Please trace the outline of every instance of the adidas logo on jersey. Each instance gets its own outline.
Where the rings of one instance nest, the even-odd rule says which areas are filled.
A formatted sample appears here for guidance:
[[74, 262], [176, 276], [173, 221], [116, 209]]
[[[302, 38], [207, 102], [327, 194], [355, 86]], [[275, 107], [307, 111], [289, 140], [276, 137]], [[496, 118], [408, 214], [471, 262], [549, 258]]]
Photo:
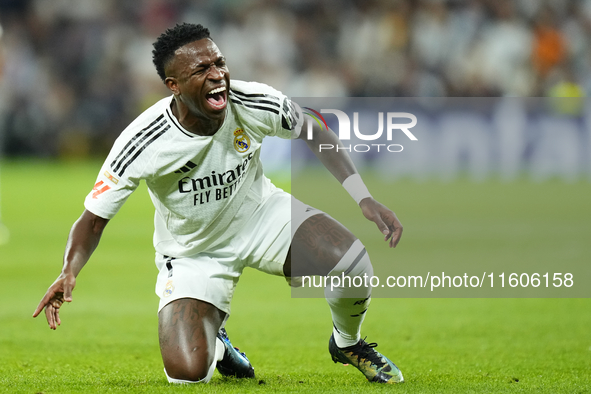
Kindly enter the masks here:
[[188, 161], [185, 165], [175, 172], [176, 173], [186, 173], [196, 167], [196, 164], [190, 161]]

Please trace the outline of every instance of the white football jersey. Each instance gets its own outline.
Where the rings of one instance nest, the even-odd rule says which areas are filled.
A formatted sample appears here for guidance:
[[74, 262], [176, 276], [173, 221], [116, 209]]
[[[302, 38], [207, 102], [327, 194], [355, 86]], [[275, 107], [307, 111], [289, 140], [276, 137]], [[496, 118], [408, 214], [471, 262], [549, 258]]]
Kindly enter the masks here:
[[226, 116], [223, 124], [214, 136], [198, 136], [184, 129], [172, 113], [171, 108], [172, 96], [162, 99], [144, 112], [127, 127], [117, 139], [101, 169], [96, 184], [85, 200], [85, 208], [98, 216], [109, 219], [115, 215], [141, 180], [145, 180], [155, 208], [155, 222], [154, 245], [157, 252], [169, 256], [188, 256], [203, 251], [209, 246], [228, 240], [242, 227], [258, 205], [270, 195], [274, 187], [263, 174], [260, 159], [260, 148], [264, 137], [298, 138], [301, 122], [289, 99], [280, 92], [264, 84], [231, 80]]

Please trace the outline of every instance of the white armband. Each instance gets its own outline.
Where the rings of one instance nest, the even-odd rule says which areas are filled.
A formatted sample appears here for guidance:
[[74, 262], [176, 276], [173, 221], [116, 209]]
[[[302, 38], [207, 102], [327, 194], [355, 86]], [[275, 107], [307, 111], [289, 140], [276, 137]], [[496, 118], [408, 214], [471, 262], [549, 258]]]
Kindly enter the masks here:
[[345, 189], [358, 204], [365, 198], [372, 197], [368, 189], [364, 183], [360, 175], [357, 173], [352, 175], [351, 175], [343, 181], [342, 185]]

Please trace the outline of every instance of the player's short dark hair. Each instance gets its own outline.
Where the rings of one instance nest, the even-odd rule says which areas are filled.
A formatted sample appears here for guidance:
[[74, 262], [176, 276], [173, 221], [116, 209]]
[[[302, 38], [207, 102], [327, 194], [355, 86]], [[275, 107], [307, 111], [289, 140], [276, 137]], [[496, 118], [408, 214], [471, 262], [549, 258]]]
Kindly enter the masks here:
[[166, 79], [165, 70], [165, 66], [174, 56], [175, 51], [181, 47], [192, 42], [205, 38], [210, 38], [209, 30], [200, 24], [182, 23], [184, 24], [177, 24], [172, 28], [170, 28], [160, 35], [157, 40], [153, 44], [154, 50], [152, 51], [153, 57], [153, 62], [160, 77], [163, 81]]

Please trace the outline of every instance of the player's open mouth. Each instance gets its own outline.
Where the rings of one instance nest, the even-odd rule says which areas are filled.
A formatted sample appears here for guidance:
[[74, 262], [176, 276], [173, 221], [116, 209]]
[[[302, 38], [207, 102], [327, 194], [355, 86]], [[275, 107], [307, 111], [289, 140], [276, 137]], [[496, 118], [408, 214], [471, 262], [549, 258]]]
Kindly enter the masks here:
[[227, 87], [223, 86], [212, 90], [205, 96], [207, 101], [214, 109], [219, 110], [225, 108], [227, 101], [227, 95], [226, 88]]

